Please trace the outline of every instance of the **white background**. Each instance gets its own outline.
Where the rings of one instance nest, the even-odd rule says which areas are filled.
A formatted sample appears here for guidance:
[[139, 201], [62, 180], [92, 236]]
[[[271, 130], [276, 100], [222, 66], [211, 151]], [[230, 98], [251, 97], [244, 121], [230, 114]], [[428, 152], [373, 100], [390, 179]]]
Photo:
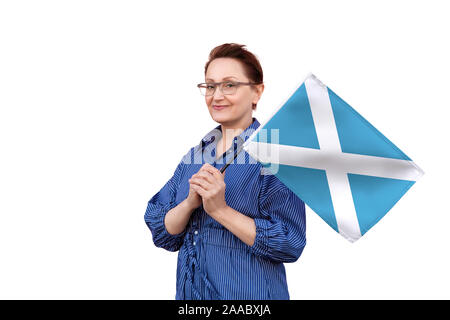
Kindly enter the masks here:
[[211, 49], [225, 42], [241, 43], [258, 56], [264, 71], [265, 91], [254, 115], [260, 122], [265, 121], [309, 72], [313, 73], [378, 129], [421, 167], [426, 173], [379, 223], [357, 242], [351, 244], [334, 231], [312, 211], [307, 212], [307, 246], [297, 263], [285, 264], [291, 299], [387, 299], [450, 298], [448, 151], [450, 54], [448, 32], [450, 25], [446, 1], [227, 1], [0, 1], [0, 299], [173, 299], [175, 295], [176, 263], [177, 254], [156, 248], [143, 218], [148, 201], [169, 179], [183, 155], [217, 124], [210, 117], [196, 84], [204, 81], [204, 67]]

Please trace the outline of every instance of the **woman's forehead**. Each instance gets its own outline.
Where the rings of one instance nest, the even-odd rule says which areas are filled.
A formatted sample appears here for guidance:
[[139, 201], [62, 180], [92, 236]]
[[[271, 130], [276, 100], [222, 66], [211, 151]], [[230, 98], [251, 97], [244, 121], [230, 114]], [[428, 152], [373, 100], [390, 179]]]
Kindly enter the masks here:
[[217, 58], [210, 63], [205, 77], [206, 81], [218, 81], [216, 82], [227, 80], [237, 80], [245, 78], [244, 70], [240, 62], [234, 59], [226, 58]]

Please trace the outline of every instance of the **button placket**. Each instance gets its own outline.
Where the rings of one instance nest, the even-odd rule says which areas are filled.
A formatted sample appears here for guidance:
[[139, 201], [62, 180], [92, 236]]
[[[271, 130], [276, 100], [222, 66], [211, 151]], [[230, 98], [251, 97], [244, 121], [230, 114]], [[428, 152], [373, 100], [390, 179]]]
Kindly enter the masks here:
[[198, 242], [198, 238], [197, 240], [198, 236], [198, 232], [199, 234], [198, 230], [194, 230], [193, 243], [193, 244], [195, 247]]

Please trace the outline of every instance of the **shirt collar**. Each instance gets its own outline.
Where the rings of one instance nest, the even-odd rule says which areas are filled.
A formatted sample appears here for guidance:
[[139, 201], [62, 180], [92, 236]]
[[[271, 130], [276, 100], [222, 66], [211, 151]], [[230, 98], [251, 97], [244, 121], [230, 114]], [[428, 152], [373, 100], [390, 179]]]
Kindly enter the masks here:
[[[222, 132], [221, 125], [219, 125], [216, 127], [203, 137], [201, 141], [200, 142], [198, 147], [202, 149], [202, 150], [211, 143], [215, 141], [215, 139], [217, 139], [221, 138], [222, 134]], [[260, 124], [257, 119], [253, 117], [252, 123], [240, 134], [238, 136], [234, 137], [233, 142], [239, 140], [238, 144], [241, 144], [245, 142], [251, 135], [260, 125]]]

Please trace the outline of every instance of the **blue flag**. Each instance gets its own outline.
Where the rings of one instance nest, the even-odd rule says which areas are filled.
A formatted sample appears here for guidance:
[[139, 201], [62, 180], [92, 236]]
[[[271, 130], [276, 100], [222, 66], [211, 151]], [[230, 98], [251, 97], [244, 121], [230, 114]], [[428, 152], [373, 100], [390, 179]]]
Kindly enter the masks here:
[[305, 80], [267, 122], [261, 125], [244, 144], [243, 148], [288, 187], [330, 226], [351, 242], [356, 241], [382, 218], [408, 190], [424, 172], [406, 155], [350, 106], [314, 76], [310, 74]]

